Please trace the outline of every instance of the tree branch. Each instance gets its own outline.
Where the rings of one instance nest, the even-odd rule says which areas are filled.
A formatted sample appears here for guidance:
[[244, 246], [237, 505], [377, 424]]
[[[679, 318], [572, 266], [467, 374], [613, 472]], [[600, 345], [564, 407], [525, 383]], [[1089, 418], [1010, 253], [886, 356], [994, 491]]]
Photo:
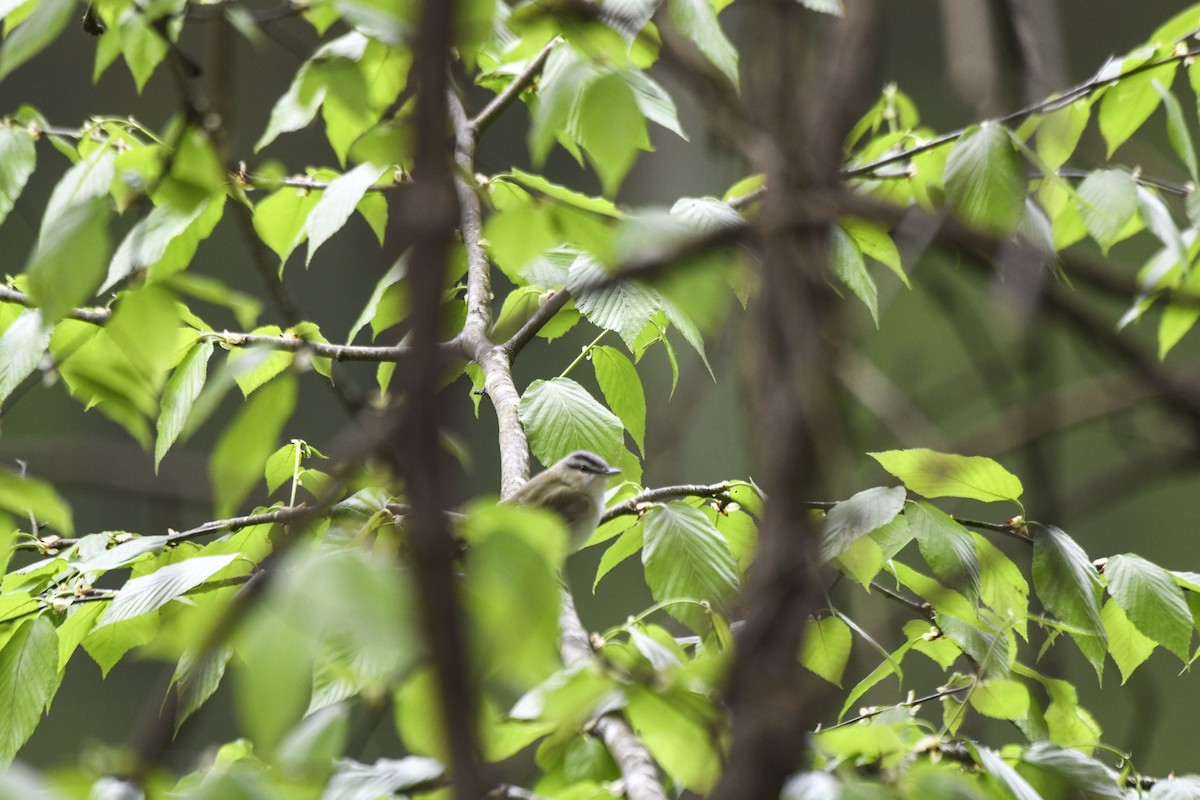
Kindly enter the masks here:
[[466, 127], [469, 131], [472, 139], [476, 140], [498, 115], [516, 100], [525, 89], [529, 87], [540, 74], [552, 50], [563, 40], [556, 36], [537, 53], [517, 76], [467, 123]]
[[[1164, 59], [1147, 63], [1110, 77], [1102, 78], [1105, 68], [1101, 69], [1096, 75], [1052, 98], [1025, 107], [991, 120], [1002, 125], [1017, 123], [1037, 114], [1047, 114], [1065, 107], [1077, 100], [1118, 81], [1168, 64], [1182, 62], [1200, 55], [1200, 47], [1175, 53]], [[879, 168], [907, 160], [916, 155], [958, 141], [972, 125], [945, 133], [919, 145], [909, 148], [860, 166], [841, 170], [842, 177], [851, 178], [869, 176]]]

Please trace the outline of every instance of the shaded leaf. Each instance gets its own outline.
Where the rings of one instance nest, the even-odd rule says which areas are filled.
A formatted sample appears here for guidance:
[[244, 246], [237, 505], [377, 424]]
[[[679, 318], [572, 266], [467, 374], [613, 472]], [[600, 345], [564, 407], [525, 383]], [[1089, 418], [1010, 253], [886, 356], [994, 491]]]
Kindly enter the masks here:
[[1054, 526], [1030, 525], [1034, 538], [1032, 569], [1034, 589], [1045, 607], [1066, 624], [1079, 631], [1070, 633], [1098, 674], [1102, 671], [1104, 656], [1107, 650], [1105, 632], [1100, 618], [1099, 601], [1103, 588], [1103, 584], [1083, 549], [1069, 536]]
[[838, 503], [827, 512], [822, 525], [822, 535], [821, 556], [824, 561], [839, 556], [857, 539], [891, 522], [903, 510], [906, 494], [904, 487], [875, 487], [857, 493], [848, 499]]
[[1193, 625], [1192, 617], [1182, 593], [1171, 574], [1166, 570], [1136, 555], [1126, 554], [1110, 557], [1104, 565], [1109, 593], [1139, 630], [1187, 663]]

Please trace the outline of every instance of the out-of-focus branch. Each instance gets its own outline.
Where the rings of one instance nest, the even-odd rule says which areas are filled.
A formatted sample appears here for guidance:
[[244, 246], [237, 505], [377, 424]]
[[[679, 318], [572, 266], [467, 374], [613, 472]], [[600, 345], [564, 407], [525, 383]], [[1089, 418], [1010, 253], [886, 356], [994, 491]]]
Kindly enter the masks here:
[[399, 240], [412, 243], [408, 277], [411, 300], [411, 359], [403, 375], [403, 403], [397, 427], [377, 451], [404, 480], [410, 507], [406, 522], [421, 625], [432, 668], [437, 673], [436, 696], [443, 723], [451, 791], [457, 800], [478, 800], [487, 788], [477, 729], [479, 698], [465, 639], [465, 625], [459, 596], [455, 562], [458, 550], [444, 515], [451, 502], [451, 468], [441, 436], [446, 404], [440, 395], [447, 359], [439, 334], [442, 323], [444, 272], [460, 221], [460, 202], [451, 168], [453, 155], [445, 136], [447, 120], [453, 118], [455, 109], [448, 102], [448, 74], [457, 4], [443, 0], [423, 0], [420, 10], [420, 30], [414, 38], [414, 58], [411, 77], [416, 86], [414, 183], [401, 197]]
[[[755, 300], [755, 366], [759, 449], [764, 489], [771, 497], [760, 530], [760, 551], [748, 574], [741, 607], [745, 625], [739, 632], [725, 694], [732, 718], [732, 735], [727, 766], [711, 797], [715, 800], [778, 797], [784, 782], [804, 761], [809, 733], [820, 721], [820, 690], [797, 660], [807, 619], [824, 601], [815, 563], [819, 531], [799, 498], [821, 492], [823, 482], [832, 479], [841, 456], [839, 405], [831, 390], [836, 357], [829, 344], [839, 307], [826, 280], [828, 224], [806, 221], [792, 226], [788, 220], [826, 213], [819, 190], [838, 185], [837, 165], [845, 132], [849, 130], [872, 53], [873, 12], [869, 2], [847, 1], [844, 18], [817, 32], [798, 4], [763, 2], [756, 4], [757, 57], [747, 81], [747, 101], [767, 142], [756, 155], [770, 187], [756, 218], [761, 288]], [[817, 49], [804, 67], [797, 63], [796, 47], [806, 36]]]

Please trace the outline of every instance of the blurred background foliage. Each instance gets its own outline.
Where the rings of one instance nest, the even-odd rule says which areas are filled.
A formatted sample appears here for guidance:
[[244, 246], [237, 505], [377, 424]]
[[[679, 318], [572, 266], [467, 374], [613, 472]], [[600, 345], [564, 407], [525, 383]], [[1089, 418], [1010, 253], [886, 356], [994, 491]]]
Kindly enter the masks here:
[[[1197, 432], [1164, 413], [1138, 381], [1079, 385], [1124, 367], [1052, 315], [1021, 306], [995, 281], [931, 251], [907, 266], [914, 290], [889, 276], [881, 277], [878, 330], [866, 309], [848, 298], [840, 390], [852, 421], [834, 484], [842, 497], [889, 480], [863, 453], [915, 446], [993, 456], [1023, 478], [1030, 515], [1068, 530], [1094, 557], [1131, 550], [1172, 568], [1200, 570], [1200, 551], [1193, 544], [1199, 507]], [[894, 83], [912, 98], [927, 126], [951, 130], [1086, 79], [1111, 55], [1125, 52], [1180, 6], [1169, 0], [1043, 0], [906, 0], [883, 3], [877, 84]], [[210, 517], [204, 431], [166, 460], [155, 480], [152, 457], [96, 412], [82, 415], [64, 391], [39, 391], [36, 401], [15, 402], [4, 417], [0, 459], [25, 458], [34, 472], [58, 486], [93, 530], [120, 528], [146, 533], [194, 525]], [[707, 350], [717, 380], [683, 347], [680, 385], [672, 392], [666, 361], [643, 371], [648, 400], [644, 485], [708, 482], [751, 473], [749, 406], [742, 379], [748, 368], [744, 317], [734, 313]], [[188, 25], [179, 47], [209, 67], [203, 79], [225, 124], [227, 152], [252, 163], [275, 158], [293, 172], [309, 165], [336, 166], [334, 155], [317, 129], [282, 137], [256, 156], [252, 151], [273, 106], [317, 41], [309, 25], [282, 19], [253, 44], [224, 26]], [[1187, 733], [1200, 710], [1196, 678], [1160, 653], [1119, 694], [1097, 688], [1079, 654], [1058, 647], [1050, 656], [1061, 675], [1077, 677], [1082, 699], [1115, 744], [1139, 753], [1138, 769], [1151, 774], [1200, 770], [1200, 756]], [[120, 64], [92, 85], [93, 41], [77, 29], [0, 84], [0, 110], [9, 113], [30, 102], [53, 124], [76, 125], [84, 113], [130, 114], [158, 130], [179, 107], [170, 76], [159, 70], [140, 91]], [[21, 756], [41, 766], [134, 730], [144, 691], [169, 665], [122, 662], [103, 683], [92, 660], [76, 658], [51, 711]], [[658, 77], [677, 100], [688, 143], [657, 127], [650, 131], [654, 151], [640, 155], [617, 199], [629, 207], [668, 203], [680, 196], [721, 195], [746, 169], [708, 130], [706, 112], [666, 72]], [[289, 286], [306, 316], [318, 316], [331, 340], [347, 332], [389, 261], [365, 223], [357, 217], [304, 268], [295, 254], [288, 268]], [[595, 630], [620, 621], [626, 607], [651, 602], [636, 565], [628, 564], [606, 578], [622, 609], [595, 604], [588, 589], [599, 554], [575, 558], [569, 572], [586, 625]], [[460, 380], [454, 395], [472, 460], [459, 500], [496, 491], [495, 420], [485, 413], [473, 421], [469, 383]], [[57, 171], [37, 171], [3, 228], [0, 264], [6, 273], [20, 273]], [[206, 268], [234, 288], [261, 295], [261, 282], [233, 225], [223, 225], [200, 249]], [[331, 393], [312, 387], [282, 436], [301, 435], [321, 450], [329, 447], [346, 428], [346, 416]], [[497, 122], [477, 156], [481, 171], [529, 165], [526, 111], [518, 104]], [[1123, 149], [1119, 160], [1157, 177], [1186, 181], [1157, 116]], [[1036, 87], [1014, 85], [1014, 44], [1000, 21], [1008, 4], [1026, 5], [1042, 62]], [[591, 335], [577, 329], [566, 340], [576, 347], [532, 345], [516, 366], [517, 386], [564, 369], [563, 353], [586, 345]], [[232, 735], [232, 712], [204, 714], [199, 724], [186, 728], [175, 758], [188, 762], [188, 742], [220, 741]], [[552, 180], [596, 194], [600, 183], [557, 148], [544, 171]], [[1078, 296], [1102, 319], [1114, 324], [1127, 303], [1077, 285]], [[1116, 245], [1109, 256], [1129, 276], [1150, 256], [1148, 243]], [[1199, 353], [1195, 336], [1186, 338], [1165, 360], [1169, 369], [1193, 373]], [[1105, 144], [1092, 126], [1081, 143], [1080, 162], [1103, 161]], [[1121, 334], [1150, 354], [1156, 351], [1153, 325], [1142, 324]], [[739, 47], [748, 47], [736, 5], [721, 19]], [[1058, 421], [1091, 407], [1096, 418], [1043, 436]], [[346, 371], [364, 385], [373, 382], [373, 368], [350, 364]], [[878, 603], [855, 610], [862, 620], [893, 612]], [[364, 759], [388, 753], [386, 736], [363, 752]], [[1193, 100], [1181, 93], [1191, 120]], [[309, 372], [302, 385], [323, 380]]]

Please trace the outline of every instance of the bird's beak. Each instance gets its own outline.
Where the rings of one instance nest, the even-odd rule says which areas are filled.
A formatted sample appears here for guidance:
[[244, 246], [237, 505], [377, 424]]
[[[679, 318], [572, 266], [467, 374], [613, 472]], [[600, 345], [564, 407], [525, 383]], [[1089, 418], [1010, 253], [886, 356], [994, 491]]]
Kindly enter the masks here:
[[621, 474], [622, 470], [609, 466], [606, 474], [610, 476]]

